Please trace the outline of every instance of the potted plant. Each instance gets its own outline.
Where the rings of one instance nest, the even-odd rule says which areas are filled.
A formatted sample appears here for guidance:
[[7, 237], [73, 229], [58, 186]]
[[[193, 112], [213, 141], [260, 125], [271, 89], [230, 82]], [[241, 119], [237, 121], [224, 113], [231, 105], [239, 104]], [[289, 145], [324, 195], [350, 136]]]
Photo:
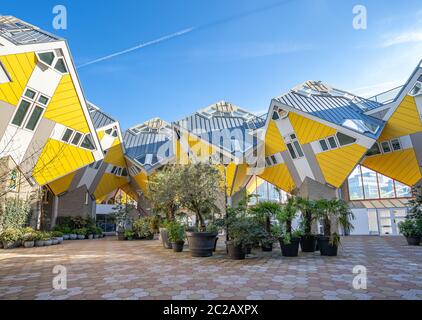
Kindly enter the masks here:
[[100, 238], [101, 235], [102, 237], [102, 230], [101, 228], [97, 226], [96, 228], [95, 226], [95, 230], [94, 237], [96, 239]]
[[263, 227], [266, 232], [263, 233], [263, 236], [260, 242], [261, 244], [262, 251], [272, 251], [274, 240], [275, 242], [274, 238], [271, 234], [271, 227], [272, 229], [271, 220], [272, 218], [277, 216], [281, 209], [281, 207], [279, 203], [268, 201], [263, 201], [253, 206], [249, 209], [259, 224]]
[[142, 217], [137, 220], [134, 221], [133, 226], [133, 231], [135, 235], [136, 235], [138, 239], [153, 239], [153, 233], [151, 229], [150, 220], [146, 217]]
[[[211, 223], [206, 226], [206, 231], [212, 233], [214, 233], [218, 235], [219, 230], [217, 225], [213, 224], [215, 223]], [[216, 250], [218, 239], [219, 239], [218, 236], [216, 236], [214, 244], [213, 252], [217, 251]]]
[[408, 245], [418, 246], [420, 244], [421, 238], [420, 230], [419, 229], [415, 219], [408, 218], [408, 219], [399, 223], [398, 226], [400, 233], [406, 238]]
[[81, 228], [73, 230], [73, 233], [77, 235], [77, 239], [80, 240], [86, 239], [85, 238], [87, 232], [86, 228]]
[[64, 238], [63, 237], [63, 233], [60, 231], [54, 231], [50, 234], [52, 234], [53, 239], [57, 240], [57, 243], [55, 244], [59, 244], [63, 243]]
[[44, 245], [44, 236], [42, 232], [40, 231], [35, 231], [34, 235], [35, 243], [35, 247], [43, 247]]
[[44, 246], [51, 246], [53, 243], [51, 235], [49, 232], [42, 232], [42, 238], [44, 241]]
[[336, 199], [329, 200], [321, 199], [316, 201], [315, 207], [317, 216], [321, 221], [323, 225], [324, 235], [317, 238], [319, 250], [322, 256], [337, 256], [338, 247], [341, 243], [341, 238], [337, 232], [332, 232], [332, 226], [334, 219], [337, 226], [341, 226], [345, 230], [352, 230], [353, 226], [351, 220], [355, 218], [347, 203], [342, 200]]
[[229, 239], [227, 243], [228, 251], [230, 257], [235, 260], [242, 260], [246, 257], [247, 247], [253, 245], [258, 239], [262, 237], [262, 232], [265, 232], [261, 225], [260, 225], [253, 219], [249, 217], [245, 216], [241, 216], [229, 222], [228, 229]]
[[298, 232], [293, 232], [292, 223], [297, 214], [297, 209], [295, 205], [295, 198], [291, 197], [287, 199], [287, 203], [282, 206], [281, 209], [277, 214], [277, 219], [279, 223], [279, 233], [278, 233], [281, 251], [283, 256], [290, 257], [294, 257], [298, 255], [299, 246], [300, 238]]
[[24, 228], [22, 231], [22, 238], [21, 236], [23, 246], [26, 248], [31, 248], [35, 246], [36, 233], [35, 232], [32, 228]]
[[74, 229], [70, 231], [69, 236], [69, 240], [76, 240], [78, 239], [78, 235], [75, 233], [76, 229]]
[[20, 240], [21, 240], [22, 235], [19, 229], [14, 228], [10, 228], [5, 230], [4, 230], [1, 235], [1, 239], [3, 246], [4, 249], [10, 249], [15, 248], [19, 246], [21, 242]]
[[297, 197], [295, 200], [295, 205], [297, 209], [301, 212], [301, 219], [300, 223], [303, 233], [300, 239], [300, 245], [302, 252], [315, 252], [317, 243], [317, 238], [312, 232], [312, 225], [316, 217], [314, 213], [315, 211], [315, 202], [311, 200], [305, 198]]
[[134, 232], [131, 230], [125, 230], [124, 235], [127, 241], [128, 240], [133, 240], [134, 236], [135, 236], [135, 232]]
[[171, 242], [172, 246], [174, 252], [182, 252], [183, 250], [184, 245], [185, 241], [184, 240], [186, 236], [185, 231], [185, 226], [176, 221], [171, 221], [167, 226], [169, 241]]

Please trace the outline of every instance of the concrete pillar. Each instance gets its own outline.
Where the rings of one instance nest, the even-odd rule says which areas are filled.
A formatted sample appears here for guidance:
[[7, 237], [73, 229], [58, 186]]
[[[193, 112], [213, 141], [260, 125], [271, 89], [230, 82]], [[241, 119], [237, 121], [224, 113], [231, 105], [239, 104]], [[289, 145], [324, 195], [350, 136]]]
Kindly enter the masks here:
[[53, 228], [55, 226], [58, 215], [59, 199], [59, 197], [57, 196], [53, 196], [52, 214], [51, 219], [51, 228]]

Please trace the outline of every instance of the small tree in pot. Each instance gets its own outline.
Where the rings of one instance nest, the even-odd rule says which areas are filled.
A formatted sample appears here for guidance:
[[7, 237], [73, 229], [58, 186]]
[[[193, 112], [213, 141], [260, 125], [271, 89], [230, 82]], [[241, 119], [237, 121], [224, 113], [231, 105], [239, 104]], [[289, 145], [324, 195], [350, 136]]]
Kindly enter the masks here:
[[216, 232], [207, 232], [205, 222], [206, 215], [214, 212], [218, 212], [218, 208], [216, 202], [222, 190], [222, 177], [218, 168], [209, 164], [202, 162], [185, 165], [181, 168], [180, 176], [179, 193], [181, 206], [193, 212], [196, 216], [198, 232], [188, 232], [187, 234], [189, 241], [189, 248], [192, 256], [197, 257], [206, 257], [212, 255], [217, 234]]
[[180, 207], [180, 203], [178, 194], [180, 185], [180, 177], [181, 167], [178, 165], [167, 165], [153, 175], [149, 180], [148, 186], [149, 190], [148, 194], [148, 198], [155, 212], [162, 213], [166, 216], [165, 222], [161, 222], [161, 228], [159, 228], [160, 236], [163, 243], [163, 247], [168, 249], [172, 248], [170, 241], [168, 239], [168, 232], [165, 224], [173, 221], [177, 212]]
[[316, 211], [315, 206], [315, 201], [300, 197], [295, 198], [295, 205], [297, 209], [301, 212], [301, 227], [303, 234], [301, 237], [300, 244], [302, 252], [314, 252], [316, 249], [316, 242], [317, 244], [316, 238], [314, 234], [312, 234], [312, 226], [317, 216], [313, 213]]
[[421, 238], [421, 233], [420, 226], [418, 226], [417, 221], [414, 219], [410, 219], [410, 218], [403, 221], [398, 224], [398, 225], [400, 233], [406, 238], [408, 245], [414, 245], [418, 246], [420, 244]]
[[260, 202], [254, 206], [250, 207], [250, 212], [255, 218], [259, 224], [263, 227], [266, 232], [263, 235], [262, 239], [260, 240], [261, 244], [262, 251], [272, 251], [273, 244], [275, 239], [271, 234], [272, 227], [271, 223], [271, 219], [275, 217], [280, 213], [281, 209], [281, 204], [269, 201], [263, 201], [265, 202]]
[[289, 198], [280, 211], [277, 215], [277, 220], [279, 221], [281, 234], [280, 241], [280, 245], [283, 256], [293, 257], [298, 255], [299, 246], [300, 238], [298, 233], [293, 231], [292, 225], [293, 221], [297, 214], [297, 210], [294, 198]]
[[353, 230], [353, 226], [350, 220], [354, 219], [354, 215], [348, 205], [343, 200], [335, 199], [329, 200], [321, 199], [316, 202], [315, 208], [317, 216], [321, 221], [323, 225], [324, 235], [318, 238], [318, 245], [321, 255], [330, 256], [336, 256], [341, 240], [337, 232], [332, 232], [332, 224], [335, 219], [336, 224], [346, 230]]
[[173, 222], [168, 223], [167, 228], [169, 236], [169, 239], [172, 244], [173, 251], [176, 252], [182, 252], [183, 250], [184, 245], [185, 241], [184, 240], [186, 236], [185, 230], [185, 226], [176, 221], [171, 221]]

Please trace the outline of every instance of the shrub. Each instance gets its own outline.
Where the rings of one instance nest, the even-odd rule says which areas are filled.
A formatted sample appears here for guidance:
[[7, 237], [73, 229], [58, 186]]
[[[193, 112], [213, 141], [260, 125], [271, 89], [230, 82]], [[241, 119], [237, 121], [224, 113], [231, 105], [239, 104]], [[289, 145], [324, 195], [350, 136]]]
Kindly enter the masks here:
[[56, 237], [63, 237], [63, 233], [60, 231], [54, 231], [50, 233], [53, 235], [51, 236]]
[[77, 235], [86, 235], [87, 233], [87, 229], [85, 228], [81, 228], [73, 230], [73, 233]]
[[401, 233], [406, 237], [413, 237], [420, 236], [420, 231], [419, 233], [418, 227], [415, 220], [413, 219], [406, 219], [406, 220], [399, 223], [398, 226]]
[[135, 234], [132, 230], [125, 230], [124, 234], [126, 238], [133, 238]]
[[148, 218], [140, 218], [133, 223], [133, 230], [138, 237], [141, 238], [145, 238], [149, 237], [154, 234], [153, 233], [151, 229], [151, 227], [150, 222]]
[[169, 240], [170, 242], [175, 243], [180, 241], [184, 241], [185, 237], [185, 230], [184, 225], [183, 225], [176, 221], [173, 221], [169, 223], [167, 227]]
[[0, 240], [4, 242], [8, 242], [17, 241], [21, 239], [22, 235], [22, 233], [20, 229], [14, 228], [8, 228], [2, 232], [0, 236]]
[[29, 201], [16, 198], [8, 198], [5, 200], [5, 204], [4, 211], [0, 215], [0, 229], [11, 229], [11, 228], [15, 229], [22, 228], [27, 222], [29, 217], [30, 211], [30, 206]]

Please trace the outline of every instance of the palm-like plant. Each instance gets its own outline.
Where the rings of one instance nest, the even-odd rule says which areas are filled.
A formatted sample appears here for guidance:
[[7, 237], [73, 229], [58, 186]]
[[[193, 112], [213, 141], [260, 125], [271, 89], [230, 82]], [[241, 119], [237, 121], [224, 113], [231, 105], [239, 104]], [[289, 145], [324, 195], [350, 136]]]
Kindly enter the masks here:
[[311, 234], [312, 226], [313, 221], [316, 219], [316, 215], [314, 214], [316, 205], [315, 201], [300, 197], [295, 198], [295, 205], [298, 210], [301, 211], [302, 215], [302, 220], [301, 222], [304, 234], [306, 235], [310, 235]]
[[289, 234], [293, 233], [292, 232], [292, 222], [295, 217], [297, 213], [297, 209], [295, 203], [295, 198], [291, 197], [287, 199], [287, 203], [282, 206], [277, 214], [277, 218], [279, 222], [285, 226], [285, 232]]

